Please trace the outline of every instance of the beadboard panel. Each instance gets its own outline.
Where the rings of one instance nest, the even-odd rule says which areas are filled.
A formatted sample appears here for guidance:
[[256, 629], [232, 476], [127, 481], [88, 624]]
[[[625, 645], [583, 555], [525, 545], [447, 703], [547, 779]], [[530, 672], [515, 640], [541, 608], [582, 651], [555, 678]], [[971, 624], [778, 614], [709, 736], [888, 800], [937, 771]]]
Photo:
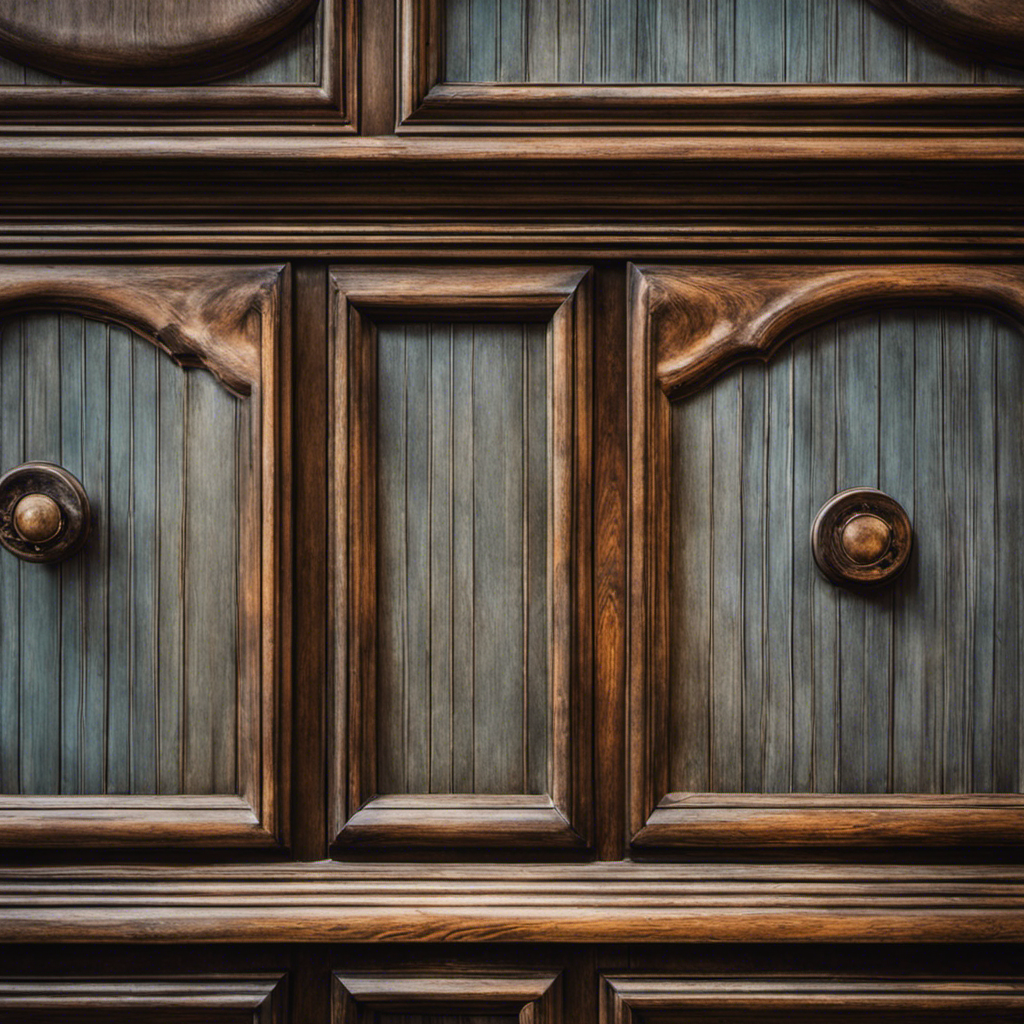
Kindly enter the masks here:
[[[323, 4], [321, 0], [313, 17], [304, 23], [293, 35], [276, 46], [246, 71], [217, 80], [213, 85], [300, 84], [314, 84], [319, 81], [322, 64]], [[56, 76], [25, 66], [0, 56], [0, 87], [24, 85], [77, 85], [76, 80]]]
[[378, 788], [385, 793], [540, 794], [547, 790], [548, 734], [547, 590], [548, 476], [546, 331], [544, 325], [381, 324], [378, 336]]
[[[991, 314], [919, 309], [843, 319], [801, 337], [767, 364], [743, 364], [699, 393], [672, 406], [669, 770], [671, 789], [687, 792], [818, 793], [1015, 793], [1022, 789], [1021, 695], [1024, 585], [1018, 548], [1024, 501], [1024, 413], [1020, 401], [1024, 354], [1020, 332]], [[865, 595], [826, 582], [814, 565], [808, 534], [817, 509], [835, 492], [856, 485], [878, 486], [904, 505], [914, 525], [914, 551], [907, 573], [893, 585]]]
[[597, 84], [778, 83], [1024, 83], [1022, 72], [977, 63], [946, 49], [876, 9], [866, 0], [445, 0], [445, 80], [451, 82], [517, 82]]
[[236, 793], [236, 735], [239, 479], [246, 472], [238, 453], [249, 449], [250, 403], [235, 399], [204, 369], [182, 369], [152, 344], [123, 328], [71, 314], [33, 314], [7, 320], [0, 338], [0, 465], [5, 470], [30, 459], [59, 463], [81, 479], [93, 507], [93, 530], [81, 554], [57, 565], [28, 564], [0, 552], [0, 794]]

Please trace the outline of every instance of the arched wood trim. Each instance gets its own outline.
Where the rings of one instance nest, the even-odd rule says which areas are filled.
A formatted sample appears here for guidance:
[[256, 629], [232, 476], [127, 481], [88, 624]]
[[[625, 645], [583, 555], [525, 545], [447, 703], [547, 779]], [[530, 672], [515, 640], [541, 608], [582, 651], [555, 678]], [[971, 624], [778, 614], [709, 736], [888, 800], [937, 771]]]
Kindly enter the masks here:
[[246, 397], [259, 385], [261, 373], [261, 339], [265, 335], [260, 326], [261, 315], [276, 315], [275, 298], [281, 267], [214, 267], [202, 268], [147, 267], [8, 266], [0, 275], [0, 315], [39, 309], [64, 309], [117, 322], [156, 344], [182, 366], [204, 366], [233, 393]]
[[[76, 0], [73, 12], [54, 3], [35, 0], [11, 0], [0, 9], [0, 55], [50, 73], [103, 84], [188, 84], [208, 81], [251, 67], [267, 50], [294, 32], [315, 7], [316, 0], [181, 0], [151, 0], [144, 6], [133, 0]], [[139, 8], [145, 6], [145, 16], [139, 16]]]
[[912, 27], [950, 47], [968, 53], [985, 62], [1024, 67], [1024, 6], [1011, 0], [870, 0], [877, 7], [901, 19]]
[[942, 265], [896, 265], [851, 267], [777, 267], [757, 266], [719, 269], [639, 267], [635, 294], [641, 307], [635, 315], [645, 317], [658, 383], [671, 400], [696, 391], [734, 364], [751, 359], [767, 360], [787, 340], [835, 317], [871, 308], [926, 302], [946, 302], [991, 308], [1024, 324], [1024, 268], [981, 266], [967, 268]]

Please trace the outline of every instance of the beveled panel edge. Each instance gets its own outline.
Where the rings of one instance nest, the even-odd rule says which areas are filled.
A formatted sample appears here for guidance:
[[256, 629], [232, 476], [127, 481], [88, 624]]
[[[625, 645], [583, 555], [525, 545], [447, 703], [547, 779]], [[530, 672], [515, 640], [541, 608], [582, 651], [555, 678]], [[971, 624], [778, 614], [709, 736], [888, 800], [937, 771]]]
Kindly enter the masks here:
[[[488, 845], [588, 846], [592, 832], [591, 693], [593, 684], [591, 515], [592, 269], [588, 266], [370, 266], [332, 267], [329, 272], [331, 357], [335, 368], [329, 430], [331, 458], [329, 507], [336, 510], [330, 533], [330, 562], [335, 568], [331, 604], [336, 660], [331, 672], [328, 843], [353, 842], [403, 846], [416, 834], [423, 843], [459, 846]], [[451, 798], [423, 796], [416, 808], [375, 805], [376, 637], [375, 529], [375, 435], [367, 420], [375, 408], [365, 379], [375, 376], [376, 319], [466, 320], [475, 318], [546, 321], [558, 379], [553, 381], [552, 431], [565, 437], [557, 464], [551, 516], [558, 528], [550, 540], [554, 608], [549, 643], [552, 689], [548, 795], [524, 798], [535, 807], [528, 815], [486, 807], [486, 797], [468, 796], [457, 819], [446, 825], [433, 807]]]

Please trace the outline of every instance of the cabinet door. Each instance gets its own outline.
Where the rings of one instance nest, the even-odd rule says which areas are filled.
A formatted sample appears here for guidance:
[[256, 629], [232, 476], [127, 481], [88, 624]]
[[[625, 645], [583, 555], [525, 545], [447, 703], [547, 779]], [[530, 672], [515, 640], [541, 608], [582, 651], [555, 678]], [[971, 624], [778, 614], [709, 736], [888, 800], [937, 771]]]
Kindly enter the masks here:
[[[278, 701], [282, 686], [281, 623], [287, 545], [280, 496], [285, 480], [286, 347], [280, 319], [287, 302], [287, 271], [282, 268], [24, 268], [0, 272], [0, 301], [6, 314], [0, 334], [0, 390], [2, 396], [0, 532], [6, 545], [0, 559], [0, 842], [6, 844], [276, 844], [281, 838]], [[56, 468], [79, 482], [89, 517], [78, 552], [25, 543], [18, 535], [18, 512]], [[64, 497], [56, 495], [63, 525], [70, 513]], [[42, 478], [10, 472], [29, 463]]]

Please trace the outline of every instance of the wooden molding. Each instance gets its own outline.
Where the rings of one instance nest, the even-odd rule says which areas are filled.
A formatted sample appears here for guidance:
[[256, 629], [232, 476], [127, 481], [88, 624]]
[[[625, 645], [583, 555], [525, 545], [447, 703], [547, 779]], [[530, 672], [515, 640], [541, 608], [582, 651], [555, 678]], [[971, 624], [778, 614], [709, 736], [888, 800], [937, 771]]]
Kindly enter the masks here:
[[643, 1024], [656, 1021], [685, 1022], [712, 1019], [775, 1021], [785, 1016], [820, 1021], [848, 1019], [849, 1015], [899, 1015], [905, 1019], [944, 1021], [984, 1016], [986, 1020], [1009, 1022], [1018, 1019], [1024, 1004], [1024, 983], [998, 980], [967, 981], [947, 979], [861, 980], [780, 977], [722, 978], [636, 974], [607, 974], [601, 976], [599, 1024]]
[[[331, 842], [383, 845], [587, 845], [591, 828], [591, 521], [590, 514], [591, 446], [591, 273], [588, 268], [467, 267], [335, 267], [330, 276], [335, 394], [331, 405], [333, 539], [335, 652], [329, 836]], [[376, 782], [376, 357], [376, 318], [413, 320], [524, 320], [548, 322], [549, 389], [551, 446], [548, 572], [550, 605], [548, 662], [550, 703], [549, 794], [537, 797], [379, 795]]]
[[656, 378], [670, 401], [700, 389], [731, 366], [753, 358], [768, 360], [784, 342], [828, 320], [865, 309], [928, 302], [945, 302], [994, 309], [1024, 324], [1024, 269], [1013, 266], [974, 266], [967, 275], [959, 265], [923, 265], [909, 266], [760, 267], [724, 268], [714, 271], [648, 266], [638, 266], [637, 299], [648, 308]]
[[560, 973], [514, 972], [496, 969], [469, 973], [454, 970], [448, 973], [352, 972], [335, 972], [332, 976], [332, 1024], [374, 1024], [377, 1011], [392, 1016], [404, 1012], [506, 1014], [517, 1013], [520, 1024], [562, 1024], [562, 989]]
[[[57, 131], [70, 123], [79, 132], [85, 123], [106, 121], [114, 114], [144, 121], [148, 115], [160, 119], [154, 130], [162, 134], [194, 131], [197, 122], [218, 121], [222, 132], [233, 134], [256, 125], [301, 123], [309, 125], [311, 119], [328, 123], [335, 132], [355, 133], [358, 107], [358, 5], [355, 0], [324, 0], [320, 45], [323, 58], [320, 80], [316, 83], [252, 85], [186, 84], [188, 78], [174, 77], [158, 88], [136, 83], [129, 77], [122, 85], [103, 80], [90, 84], [30, 85], [0, 86], [0, 111], [24, 124], [47, 125]], [[308, 14], [309, 0], [275, 0], [275, 6], [299, 11], [299, 20]], [[264, 52], [250, 53], [244, 49], [230, 59], [243, 59], [247, 64]], [[124, 3], [128, 0], [93, 0], [103, 5]], [[50, 10], [28, 0], [22, 6]], [[145, 133], [148, 129], [136, 124], [132, 131]]]
[[79, 1018], [93, 1020], [98, 1014], [132, 1012], [140, 1020], [169, 1023], [201, 1012], [203, 1019], [223, 1024], [284, 1024], [286, 1017], [286, 977], [282, 975], [229, 976], [210, 977], [93, 980], [45, 978], [0, 979], [0, 1021], [29, 1022], [58, 1019], [71, 1022]]
[[252, 468], [243, 483], [239, 571], [238, 792], [236, 796], [0, 796], [0, 846], [47, 845], [277, 845], [286, 837], [287, 780], [281, 766], [288, 764], [288, 660], [290, 628], [290, 526], [287, 514], [289, 431], [290, 275], [287, 266], [158, 267], [70, 266], [8, 266], [0, 275], [0, 314], [59, 308], [119, 322], [156, 344], [182, 365], [205, 365], [228, 389], [254, 403], [253, 432], [247, 446]]
[[342, 863], [326, 862], [205, 866], [113, 865], [62, 867], [0, 866], [0, 942], [200, 943], [345, 942], [375, 943], [588, 942], [804, 942], [821, 943], [1024, 942], [1024, 870], [1020, 865], [747, 863], [666, 863], [515, 864]]
[[316, 0], [210, 0], [190, 5], [186, 19], [173, 0], [160, 0], [147, 6], [145, 17], [140, 17], [130, 0], [88, 0], [67, 11], [29, 1], [6, 4], [0, 16], [0, 51], [4, 57], [53, 74], [109, 84], [131, 82], [153, 85], [208, 80], [247, 69], [268, 49], [288, 36], [309, 16]]
[[[1019, 127], [1024, 89], [1006, 86], [838, 85], [797, 84], [743, 85], [613, 85], [444, 83], [444, 5], [442, 0], [399, 0], [398, 130], [399, 134], [493, 134], [501, 131], [550, 133], [597, 134], [609, 130], [641, 134], [698, 133], [717, 128], [736, 135], [772, 132], [783, 135], [794, 127], [835, 135], [898, 132], [945, 127], [975, 130], [982, 126]], [[902, 8], [935, 7], [925, 0], [898, 1], [887, 6]], [[1019, 23], [1020, 14], [992, 15], [993, 21]], [[947, 0], [939, 6], [969, 7], [973, 0]], [[984, 0], [994, 10], [1006, 7], [1001, 0]]]
[[726, 368], [747, 359], [768, 359], [786, 340], [829, 319], [868, 308], [938, 300], [993, 308], [1024, 323], [1024, 272], [1014, 266], [906, 265], [825, 267], [815, 266], [631, 267], [629, 307], [632, 413], [631, 683], [629, 739], [631, 832], [636, 845], [919, 845], [1019, 844], [1024, 842], [1024, 795], [935, 796], [907, 794], [874, 796], [669, 793], [666, 720], [657, 710], [668, 706], [671, 433], [671, 401], [704, 386]]
[[870, 0], [879, 8], [899, 18], [945, 45], [987, 61], [1017, 67], [1024, 67], [1024, 12], [1019, 5], [999, 0]]

